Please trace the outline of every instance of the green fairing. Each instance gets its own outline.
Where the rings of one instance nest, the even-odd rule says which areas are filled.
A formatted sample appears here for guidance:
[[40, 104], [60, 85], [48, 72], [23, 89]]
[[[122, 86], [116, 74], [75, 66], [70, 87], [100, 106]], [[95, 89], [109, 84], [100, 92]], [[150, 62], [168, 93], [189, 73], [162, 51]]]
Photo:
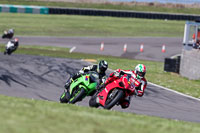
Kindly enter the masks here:
[[62, 98], [64, 98], [65, 94], [64, 92], [61, 97]]
[[89, 90], [88, 94], [89, 94], [94, 90], [96, 89], [97, 85], [97, 83], [92, 83], [88, 86]]
[[[87, 94], [85, 95], [88, 95], [95, 90], [97, 86], [97, 82], [90, 83], [90, 74], [85, 74], [87, 75], [82, 75], [82, 76], [76, 79], [71, 83], [70, 88], [70, 96], [72, 94], [73, 90], [74, 89], [78, 86], [80, 88], [84, 88], [86, 90]], [[87, 77], [89, 78], [86, 78]]]

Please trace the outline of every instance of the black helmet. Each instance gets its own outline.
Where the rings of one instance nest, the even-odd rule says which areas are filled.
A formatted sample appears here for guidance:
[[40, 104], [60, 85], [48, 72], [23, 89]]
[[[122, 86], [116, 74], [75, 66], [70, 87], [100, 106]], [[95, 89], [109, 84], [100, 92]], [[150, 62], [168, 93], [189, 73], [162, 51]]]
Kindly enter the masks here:
[[99, 73], [105, 72], [106, 71], [108, 67], [108, 63], [106, 61], [102, 60], [101, 60], [98, 65]]

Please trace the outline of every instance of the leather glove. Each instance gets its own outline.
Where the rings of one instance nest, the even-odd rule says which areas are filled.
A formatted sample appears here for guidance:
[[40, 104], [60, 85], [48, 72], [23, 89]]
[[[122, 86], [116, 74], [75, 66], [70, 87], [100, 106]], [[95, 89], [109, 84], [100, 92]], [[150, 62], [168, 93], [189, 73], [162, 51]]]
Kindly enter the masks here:
[[81, 70], [80, 69], [79, 74], [83, 74], [84, 72], [85, 71]]

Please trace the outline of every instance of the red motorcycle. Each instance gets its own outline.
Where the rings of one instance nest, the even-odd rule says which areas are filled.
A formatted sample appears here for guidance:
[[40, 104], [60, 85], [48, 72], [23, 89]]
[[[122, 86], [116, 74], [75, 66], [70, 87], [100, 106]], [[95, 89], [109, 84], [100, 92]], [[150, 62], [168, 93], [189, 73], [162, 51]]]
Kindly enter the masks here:
[[131, 75], [128, 75], [126, 74], [118, 78], [114, 77], [114, 79], [113, 80], [110, 76], [109, 78], [111, 78], [111, 82], [104, 87], [106, 88], [103, 88], [94, 95], [91, 98], [89, 102], [89, 106], [98, 108], [97, 107], [101, 106], [106, 109], [110, 109], [115, 105], [121, 102], [120, 101], [121, 99], [122, 101], [125, 97], [130, 96], [137, 93], [136, 88], [140, 86], [141, 84], [138, 80], [134, 79]]

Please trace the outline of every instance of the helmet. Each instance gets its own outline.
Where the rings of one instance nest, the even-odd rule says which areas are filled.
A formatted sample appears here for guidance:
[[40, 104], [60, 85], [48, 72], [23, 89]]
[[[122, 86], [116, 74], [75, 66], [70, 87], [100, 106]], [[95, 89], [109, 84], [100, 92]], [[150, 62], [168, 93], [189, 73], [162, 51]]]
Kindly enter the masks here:
[[139, 64], [135, 67], [135, 71], [134, 71], [136, 75], [137, 78], [140, 79], [144, 77], [146, 72], [146, 68], [145, 65], [141, 64]]
[[99, 74], [100, 73], [105, 72], [106, 71], [108, 67], [108, 63], [106, 61], [102, 60], [101, 60], [98, 65]]
[[14, 40], [15, 42], [19, 42], [17, 41], [20, 39], [16, 38]]

